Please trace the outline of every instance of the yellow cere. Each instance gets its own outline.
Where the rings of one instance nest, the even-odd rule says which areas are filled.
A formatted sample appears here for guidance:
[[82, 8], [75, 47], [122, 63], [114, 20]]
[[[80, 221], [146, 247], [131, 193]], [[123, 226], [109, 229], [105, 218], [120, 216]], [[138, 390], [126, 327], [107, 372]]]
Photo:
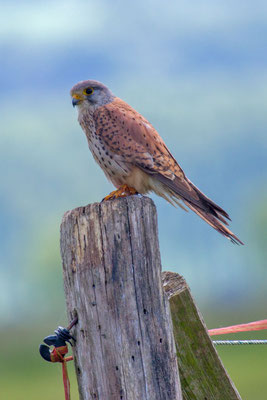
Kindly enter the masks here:
[[82, 96], [78, 94], [74, 94], [71, 96], [75, 99], [80, 100], [82, 99]]

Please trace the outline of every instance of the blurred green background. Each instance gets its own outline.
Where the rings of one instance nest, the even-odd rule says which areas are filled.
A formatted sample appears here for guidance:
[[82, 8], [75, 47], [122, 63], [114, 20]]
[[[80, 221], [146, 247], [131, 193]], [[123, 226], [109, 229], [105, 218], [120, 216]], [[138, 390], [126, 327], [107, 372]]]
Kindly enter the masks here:
[[[63, 213], [67, 210], [100, 200], [113, 189], [89, 153], [85, 137], [77, 122], [76, 111], [72, 109], [69, 90], [78, 80], [97, 79], [109, 86], [114, 93], [128, 102], [153, 123], [191, 180], [210, 197], [229, 212], [233, 220], [231, 228], [247, 245], [236, 247], [219, 235], [192, 213], [176, 210], [161, 199], [153, 197], [157, 206], [163, 269], [177, 271], [185, 277], [210, 328], [266, 318], [267, 196], [267, 111], [267, 3], [263, 1], [167, 1], [67, 1], [2, 1], [0, 5], [1, 90], [0, 97], [1, 131], [0, 138], [1, 194], [0, 198], [1, 238], [0, 301], [1, 326], [0, 385], [2, 399], [64, 399], [60, 366], [45, 363], [38, 354], [38, 344], [59, 325], [67, 325], [59, 250], [59, 227]], [[243, 398], [247, 400], [265, 399], [267, 390], [267, 347], [227, 348], [218, 349], [223, 361]], [[73, 400], [78, 398], [73, 367], [69, 365]], [[236, 337], [266, 338], [266, 331]]]

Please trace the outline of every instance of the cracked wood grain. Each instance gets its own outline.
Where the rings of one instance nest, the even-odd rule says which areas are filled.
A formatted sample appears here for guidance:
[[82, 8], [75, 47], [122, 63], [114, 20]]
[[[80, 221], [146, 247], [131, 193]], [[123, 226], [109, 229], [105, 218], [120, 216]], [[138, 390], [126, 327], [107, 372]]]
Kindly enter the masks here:
[[77, 313], [79, 321], [74, 330], [77, 341], [74, 351], [74, 357], [81, 400], [97, 399], [102, 400], [182, 400], [174, 339], [168, 301], [162, 288], [161, 275], [161, 265], [158, 239], [156, 210], [152, 200], [145, 197], [132, 196], [124, 199], [93, 204], [70, 211], [64, 215], [61, 227], [61, 252], [63, 264], [64, 285], [68, 314], [70, 321]]

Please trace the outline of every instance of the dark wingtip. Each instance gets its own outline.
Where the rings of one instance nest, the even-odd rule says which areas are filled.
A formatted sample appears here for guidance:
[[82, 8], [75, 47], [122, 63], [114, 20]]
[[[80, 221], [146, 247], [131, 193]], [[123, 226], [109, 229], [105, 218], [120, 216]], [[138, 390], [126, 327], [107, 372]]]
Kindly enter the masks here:
[[230, 236], [229, 238], [233, 244], [240, 245], [244, 245], [244, 243], [239, 239], [235, 236]]

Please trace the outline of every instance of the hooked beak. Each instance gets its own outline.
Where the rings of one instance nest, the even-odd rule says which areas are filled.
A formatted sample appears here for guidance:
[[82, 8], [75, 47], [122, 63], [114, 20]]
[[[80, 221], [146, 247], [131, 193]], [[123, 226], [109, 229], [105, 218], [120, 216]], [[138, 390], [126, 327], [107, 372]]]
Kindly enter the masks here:
[[82, 100], [81, 96], [80, 96], [76, 94], [75, 93], [72, 97], [72, 103], [73, 107], [74, 107], [79, 104]]

